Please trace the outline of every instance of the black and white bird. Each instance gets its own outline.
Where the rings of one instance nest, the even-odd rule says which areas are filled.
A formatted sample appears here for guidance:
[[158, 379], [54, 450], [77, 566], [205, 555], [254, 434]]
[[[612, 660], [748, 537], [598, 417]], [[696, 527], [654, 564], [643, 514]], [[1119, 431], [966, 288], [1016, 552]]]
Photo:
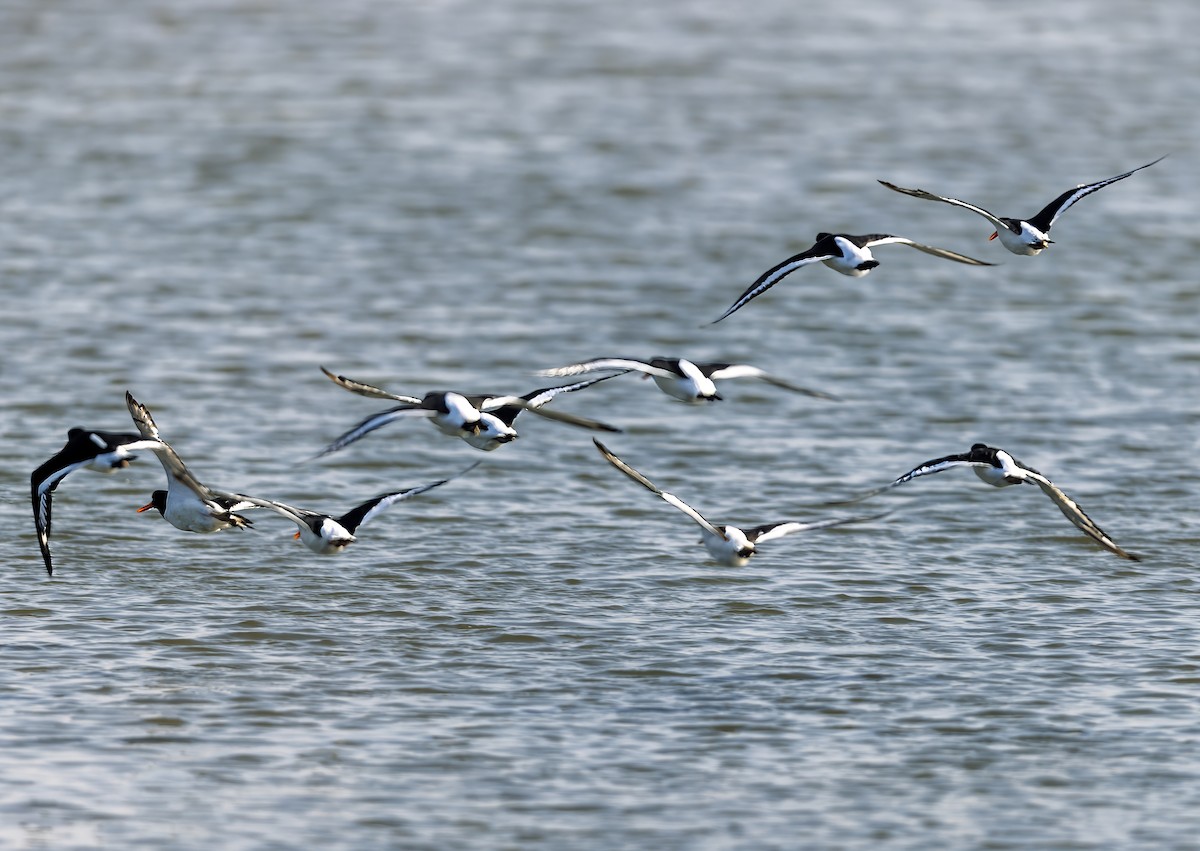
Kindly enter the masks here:
[[906, 238], [887, 234], [870, 234], [864, 235], [832, 234], [823, 232], [817, 235], [815, 244], [808, 249], [783, 261], [765, 272], [745, 290], [727, 311], [711, 324], [721, 321], [798, 269], [819, 262], [844, 275], [855, 277], [863, 276], [881, 264], [873, 256], [870, 248], [892, 244], [905, 245], [937, 257], [973, 266], [989, 266], [993, 264], [948, 250], [922, 244]]
[[999, 238], [1002, 245], [1010, 252], [1017, 255], [1034, 256], [1040, 253], [1053, 242], [1049, 237], [1051, 227], [1063, 213], [1081, 199], [1111, 184], [1126, 178], [1161, 161], [1166, 155], [1152, 162], [1129, 171], [1097, 182], [1079, 185], [1062, 193], [1031, 218], [1026, 219], [998, 216], [978, 206], [955, 198], [937, 195], [921, 189], [904, 188], [880, 179], [882, 185], [897, 192], [926, 200], [938, 201], [967, 209], [987, 219], [995, 229], [988, 241]]
[[403, 403], [368, 417], [336, 439], [318, 454], [318, 458], [344, 448], [375, 430], [398, 419], [415, 417], [428, 418], [444, 434], [460, 438], [477, 449], [491, 451], [519, 437], [513, 425], [518, 414], [527, 410], [545, 418], [592, 430], [620, 432], [618, 428], [596, 420], [555, 411], [543, 410], [543, 406], [559, 394], [582, 389], [616, 376], [611, 375], [566, 385], [535, 390], [522, 396], [472, 395], [443, 391], [431, 392], [420, 398], [394, 394], [376, 387], [335, 374], [322, 367], [324, 374], [339, 387], [363, 396], [397, 401]]
[[53, 566], [49, 544], [53, 493], [64, 478], [76, 470], [85, 469], [103, 473], [110, 473], [128, 466], [137, 451], [157, 448], [158, 440], [144, 438], [139, 434], [117, 433], [77, 428], [69, 429], [67, 442], [60, 451], [32, 472], [31, 479], [32, 505], [36, 532], [41, 552], [48, 575], [53, 575]]
[[739, 378], [753, 378], [791, 391], [826, 400], [837, 400], [835, 396], [797, 386], [750, 365], [712, 362], [696, 362], [681, 358], [654, 357], [648, 360], [611, 358], [601, 358], [539, 371], [538, 375], [553, 377], [564, 377], [600, 371], [639, 372], [643, 378], [651, 378], [664, 393], [678, 400], [695, 404], [723, 399], [717, 390], [715, 381]]
[[324, 555], [339, 554], [356, 541], [355, 533], [357, 529], [377, 517], [392, 506], [440, 486], [468, 472], [482, 462], [476, 462], [459, 473], [444, 479], [402, 490], [381, 494], [357, 506], [339, 517], [292, 506], [278, 501], [247, 497], [254, 505], [274, 511], [295, 523], [299, 527], [294, 537], [301, 540], [313, 552]]
[[725, 566], [734, 567], [744, 566], [756, 552], [760, 544], [790, 534], [866, 521], [883, 517], [886, 513], [869, 516], [850, 517], [805, 523], [789, 521], [764, 524], [746, 530], [730, 525], [714, 525], [693, 508], [673, 494], [662, 490], [643, 475], [620, 459], [598, 440], [593, 438], [596, 447], [605, 459], [624, 474], [688, 516], [702, 528], [701, 541], [715, 561]]
[[252, 525], [251, 521], [235, 512], [255, 507], [256, 503], [244, 495], [216, 490], [205, 485], [197, 480], [171, 446], [160, 438], [158, 429], [148, 409], [127, 392], [126, 399], [128, 409], [143, 438], [156, 442], [151, 448], [161, 463], [167, 478], [167, 490], [154, 490], [150, 502], [138, 509], [139, 513], [155, 508], [171, 525], [181, 530], [202, 533], [213, 532], [228, 528], [246, 528]]
[[1140, 558], [1122, 549], [1086, 514], [1078, 504], [1043, 474], [1019, 461], [1006, 451], [976, 442], [967, 453], [953, 454], [926, 461], [889, 483], [846, 502], [858, 502], [920, 477], [959, 467], [970, 467], [983, 482], [996, 487], [1004, 487], [1021, 484], [1035, 485], [1058, 506], [1063, 515], [1087, 536], [1120, 557], [1138, 562]]

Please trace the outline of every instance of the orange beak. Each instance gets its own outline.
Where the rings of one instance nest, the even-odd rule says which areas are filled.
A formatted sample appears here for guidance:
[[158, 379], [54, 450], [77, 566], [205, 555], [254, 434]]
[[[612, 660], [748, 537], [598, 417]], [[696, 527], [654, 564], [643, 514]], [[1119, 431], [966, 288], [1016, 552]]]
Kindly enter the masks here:
[[993, 233], [990, 237], [989, 235], [988, 241], [992, 241], [998, 237], [998, 232], [993, 232]]
[[136, 513], [141, 513], [151, 509], [154, 507], [153, 503], [149, 503], [141, 507], [136, 510]]
[[300, 539], [301, 535], [301, 534], [298, 530], [293, 536], [294, 539]]

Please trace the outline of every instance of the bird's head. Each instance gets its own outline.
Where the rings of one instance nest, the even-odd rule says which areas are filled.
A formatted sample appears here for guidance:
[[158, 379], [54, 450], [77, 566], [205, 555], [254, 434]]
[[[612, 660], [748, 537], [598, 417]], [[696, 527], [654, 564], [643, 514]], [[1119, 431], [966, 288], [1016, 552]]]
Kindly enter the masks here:
[[154, 490], [152, 494], [150, 502], [137, 509], [137, 513], [142, 513], [151, 509], [157, 510], [161, 515], [165, 513], [167, 491], [163, 490]]

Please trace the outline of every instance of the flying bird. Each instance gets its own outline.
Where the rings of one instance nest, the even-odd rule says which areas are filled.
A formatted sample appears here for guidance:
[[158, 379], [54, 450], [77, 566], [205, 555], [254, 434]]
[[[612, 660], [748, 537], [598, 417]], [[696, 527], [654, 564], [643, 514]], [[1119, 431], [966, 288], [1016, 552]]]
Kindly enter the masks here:
[[49, 544], [53, 493], [64, 478], [76, 470], [85, 469], [105, 473], [110, 473], [128, 466], [136, 451], [157, 448], [158, 440], [144, 438], [139, 434], [116, 433], [78, 428], [69, 429], [67, 442], [60, 451], [31, 473], [31, 496], [37, 539], [48, 575], [53, 575], [53, 566]]
[[1004, 487], [1021, 484], [1035, 485], [1058, 506], [1063, 515], [1087, 536], [1118, 556], [1137, 562], [1141, 558], [1124, 550], [1087, 515], [1078, 504], [1043, 474], [1019, 461], [1006, 451], [976, 442], [967, 453], [949, 455], [924, 462], [888, 484], [840, 504], [858, 502], [920, 477], [959, 467], [970, 467], [982, 481], [995, 487]]
[[138, 509], [139, 513], [155, 508], [170, 524], [181, 530], [202, 533], [213, 532], [228, 528], [246, 528], [252, 525], [251, 521], [236, 512], [256, 506], [246, 495], [216, 490], [205, 485], [196, 479], [172, 447], [160, 438], [158, 429], [148, 409], [127, 392], [126, 403], [134, 422], [143, 438], [156, 442], [151, 448], [161, 463], [167, 478], [167, 490], [154, 490], [150, 502]]
[[720, 322], [749, 302], [765, 292], [791, 273], [805, 266], [820, 262], [842, 274], [854, 277], [861, 277], [880, 265], [871, 252], [871, 248], [891, 244], [905, 245], [937, 257], [973, 266], [989, 266], [996, 265], [948, 250], [918, 243], [907, 238], [885, 234], [858, 235], [819, 233], [812, 247], [783, 261], [762, 274], [713, 324]]
[[597, 439], [593, 438], [594, 444], [605, 459], [624, 474], [688, 516], [702, 528], [701, 541], [715, 561], [725, 566], [736, 567], [745, 565], [756, 552], [760, 544], [789, 534], [861, 522], [885, 516], [886, 513], [869, 516], [842, 518], [806, 523], [788, 521], [764, 524], [744, 530], [733, 525], [714, 525], [692, 507], [676, 496], [663, 490], [615, 455]]
[[572, 376], [599, 371], [638, 372], [645, 378], [651, 378], [663, 393], [683, 402], [698, 404], [722, 399], [716, 388], [716, 381], [737, 378], [753, 378], [791, 391], [826, 400], [837, 400], [835, 396], [797, 386], [750, 365], [712, 362], [695, 362], [681, 358], [654, 357], [648, 360], [629, 358], [601, 358], [540, 371], [538, 375], [554, 377]]
[[1053, 242], [1049, 237], [1051, 227], [1063, 213], [1081, 199], [1111, 184], [1126, 178], [1161, 161], [1166, 155], [1152, 162], [1116, 176], [1092, 183], [1081, 184], [1062, 193], [1034, 216], [1028, 219], [998, 216], [976, 205], [954, 198], [937, 195], [921, 189], [904, 188], [882, 180], [877, 181], [886, 187], [900, 193], [927, 200], [938, 201], [970, 210], [990, 221], [995, 229], [988, 241], [999, 238], [1002, 245], [1010, 252], [1017, 255], [1034, 256], [1040, 253]]
[[477, 449], [491, 451], [519, 437], [513, 425], [518, 414], [527, 410], [544, 418], [593, 430], [617, 432], [621, 429], [596, 420], [556, 411], [544, 410], [543, 406], [559, 394], [579, 390], [616, 376], [606, 376], [562, 386], [538, 389], [522, 396], [470, 395], [441, 391], [427, 393], [423, 398], [399, 395], [333, 373], [322, 367], [324, 374], [339, 387], [363, 396], [397, 401], [402, 404], [368, 417], [326, 446], [316, 457], [320, 457], [342, 449], [373, 431], [398, 419], [414, 417], [427, 418], [444, 434], [460, 438]]
[[257, 506], [274, 511], [295, 523], [299, 527], [294, 537], [299, 539], [315, 553], [326, 555], [339, 554], [356, 541], [355, 533], [357, 529], [377, 517], [393, 505], [438, 487], [468, 472], [482, 462], [477, 462], [456, 475], [426, 484], [402, 490], [381, 494], [357, 506], [339, 517], [292, 506], [278, 501], [247, 497], [248, 501]]

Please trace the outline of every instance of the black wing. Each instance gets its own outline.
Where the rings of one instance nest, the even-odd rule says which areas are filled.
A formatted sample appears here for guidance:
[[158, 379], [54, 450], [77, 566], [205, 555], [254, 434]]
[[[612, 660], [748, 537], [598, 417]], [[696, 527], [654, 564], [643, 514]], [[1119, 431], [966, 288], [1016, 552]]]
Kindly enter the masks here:
[[802, 267], [841, 255], [830, 234], [821, 234], [814, 246], [777, 264], [759, 276], [720, 317], [709, 324], [715, 324], [728, 317], [750, 301], [764, 293], [788, 275]]
[[366, 418], [334, 440], [315, 456], [313, 460], [342, 449], [373, 431], [401, 418], [411, 416], [429, 417], [434, 412], [420, 405], [404, 404], [370, 416]]
[[1068, 209], [1074, 204], [1083, 198], [1113, 183], [1124, 179], [1141, 170], [1149, 167], [1161, 161], [1166, 155], [1154, 161], [1119, 175], [1103, 180], [1088, 184], [1083, 184], [1066, 191], [1056, 198], [1029, 220], [1029, 223], [1044, 233], [1048, 233], [1054, 222]]

